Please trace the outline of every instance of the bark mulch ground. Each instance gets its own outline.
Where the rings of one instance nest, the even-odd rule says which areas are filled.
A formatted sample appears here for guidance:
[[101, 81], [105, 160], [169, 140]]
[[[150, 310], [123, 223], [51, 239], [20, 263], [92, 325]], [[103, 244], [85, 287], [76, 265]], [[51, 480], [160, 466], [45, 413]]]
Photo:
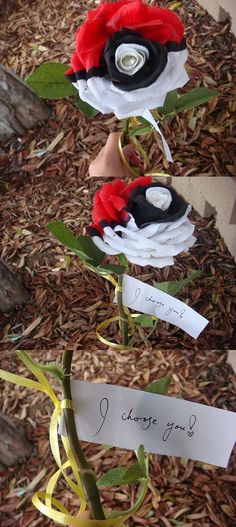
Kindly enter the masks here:
[[[170, 395], [175, 397], [180, 395], [185, 399], [233, 411], [235, 407], [236, 378], [226, 360], [225, 352], [216, 352], [172, 351], [168, 353], [144, 351], [137, 353], [110, 351], [91, 352], [83, 351], [74, 354], [73, 369], [73, 377], [94, 382], [104, 382], [143, 390], [147, 384], [165, 375], [172, 375]], [[227, 470], [210, 465], [185, 459], [155, 455], [151, 456], [151, 479], [148, 493], [144, 503], [138, 514], [126, 524], [132, 527], [143, 526], [174, 527], [233, 527], [235, 523], [235, 460], [236, 451], [233, 452]], [[31, 504], [31, 496], [36, 490], [44, 489], [49, 477], [56, 471], [50, 450], [48, 435], [49, 420], [52, 409], [50, 401], [41, 393], [18, 387], [2, 382], [1, 410], [14, 418], [15, 422], [23, 425], [28, 437], [34, 444], [34, 451], [27, 461], [5, 471], [1, 478], [0, 505], [0, 520], [3, 527], [41, 527], [52, 526], [52, 522], [42, 516]], [[107, 451], [101, 446], [83, 443], [83, 447], [98, 476], [116, 466], [126, 466], [134, 459], [130, 450], [112, 449]], [[119, 488], [113, 488], [101, 494], [107, 509], [125, 510], [134, 498], [136, 489], [127, 485]], [[63, 480], [60, 480], [55, 497], [59, 498], [75, 515], [78, 510], [78, 503], [76, 497], [71, 495]], [[13, 353], [1, 352], [1, 367], [26, 376], [26, 371]], [[58, 350], [48, 352], [35, 352], [34, 357], [41, 361], [60, 360], [61, 355]]]
[[[22, 310], [2, 317], [2, 332], [1, 343], [4, 348], [24, 346], [28, 349], [72, 346], [76, 349], [97, 347], [94, 332], [96, 323], [115, 311], [110, 302], [113, 292], [99, 279], [81, 268], [74, 257], [68, 263], [67, 252], [50, 238], [45, 228], [45, 224], [58, 218], [64, 221], [80, 234], [84, 226], [91, 221], [92, 197], [102, 182], [88, 177], [88, 163], [105, 142], [109, 131], [118, 127], [114, 116], [102, 116], [90, 121], [77, 111], [72, 100], [58, 100], [53, 106], [53, 116], [45, 125], [27, 134], [23, 139], [11, 141], [1, 152], [2, 176], [0, 180], [1, 200], [2, 258], [24, 273], [26, 282], [32, 294], [32, 302]], [[217, 171], [208, 171], [208, 167], [220, 162], [222, 169], [219, 175], [229, 175], [226, 166], [233, 161], [232, 117], [231, 113], [233, 81], [231, 70], [236, 42], [229, 31], [229, 23], [217, 24], [195, 3], [183, 3], [180, 14], [185, 23], [190, 49], [190, 63], [201, 68], [203, 75], [200, 82], [222, 88], [224, 96], [206, 107], [186, 113], [171, 123], [172, 146], [178, 141], [175, 167], [179, 166], [179, 155], [186, 157], [192, 168], [186, 172], [176, 169], [179, 175], [193, 175], [196, 167], [206, 163], [200, 173], [218, 175]], [[190, 270], [202, 269], [205, 276], [180, 293], [179, 298], [187, 301], [211, 321], [197, 342], [172, 326], [160, 322], [147, 345], [167, 349], [175, 347], [182, 349], [227, 349], [235, 347], [235, 265], [218, 233], [214, 228], [214, 220], [204, 220], [195, 214], [198, 242], [187, 255], [179, 257], [175, 266], [161, 271], [151, 269], [131, 268], [134, 275], [150, 282], [185, 277]], [[14, 68], [23, 78], [39, 64], [50, 60], [67, 61], [74, 45], [74, 31], [83, 18], [85, 10], [93, 4], [73, 2], [65, 10], [59, 2], [18, 2], [19, 9], [4, 17], [0, 30], [3, 43], [3, 58], [6, 65]], [[145, 144], [154, 168], [163, 169], [162, 154], [150, 137]], [[230, 125], [215, 134], [198, 120], [198, 112], [208, 114], [207, 121], [216, 127], [217, 119]], [[191, 142], [189, 124], [195, 118], [199, 135]], [[223, 53], [224, 46], [231, 50], [229, 54]], [[212, 148], [215, 153], [214, 158], [208, 156]], [[201, 152], [205, 141], [206, 156]], [[111, 336], [117, 329], [110, 327]]]
[[[28, 349], [70, 346], [80, 350], [85, 344], [90, 349], [97, 346], [94, 334], [96, 323], [115, 311], [110, 302], [113, 293], [102, 280], [82, 269], [74, 257], [68, 262], [67, 251], [50, 238], [45, 228], [47, 222], [57, 219], [63, 220], [79, 234], [91, 220], [92, 197], [102, 182], [88, 177], [88, 163], [97, 154], [106, 140], [109, 131], [118, 127], [114, 116], [101, 116], [90, 121], [77, 111], [73, 101], [68, 99], [54, 102], [52, 118], [42, 127], [28, 133], [23, 139], [11, 141], [0, 153], [3, 176], [0, 180], [2, 246], [1, 257], [23, 273], [32, 295], [32, 302], [14, 314], [1, 316], [2, 331], [1, 344], [6, 349], [21, 345]], [[190, 62], [195, 69], [197, 65], [202, 71], [201, 84], [218, 86], [224, 91], [224, 96], [211, 104], [180, 116], [170, 125], [172, 146], [177, 145], [175, 168], [168, 168], [181, 175], [193, 175], [197, 165], [207, 163], [199, 172], [210, 175], [229, 175], [226, 164], [233, 163], [232, 114], [227, 117], [229, 126], [216, 133], [209, 131], [198, 116], [199, 111], [213, 125], [230, 113], [233, 100], [232, 60], [235, 52], [235, 41], [229, 30], [229, 23], [217, 24], [195, 3], [188, 2], [188, 6], [183, 2], [180, 14], [185, 23], [190, 49]], [[186, 301], [211, 321], [197, 341], [177, 329], [161, 322], [146, 345], [166, 349], [177, 347], [181, 349], [229, 349], [235, 346], [235, 293], [236, 267], [215, 227], [214, 220], [204, 220], [194, 213], [198, 242], [189, 253], [176, 259], [176, 265], [163, 271], [132, 267], [132, 273], [144, 280], [171, 280], [185, 277], [191, 270], [202, 269], [205, 275], [179, 294], [179, 298]], [[83, 18], [85, 11], [93, 3], [70, 2], [66, 9], [60, 2], [43, 2], [18, 2], [19, 9], [6, 16], [0, 29], [3, 46], [4, 64], [14, 68], [23, 78], [39, 64], [50, 60], [67, 61], [74, 45], [74, 31]], [[153, 139], [148, 139], [145, 144], [153, 166], [163, 170], [162, 156]], [[199, 135], [191, 142], [189, 123], [195, 119]], [[188, 157], [187, 172], [180, 170], [179, 156]], [[222, 171], [208, 170], [209, 165], [214, 166], [221, 163]], [[116, 327], [109, 327], [110, 335], [116, 334]], [[215, 149], [214, 159], [210, 156], [211, 148]], [[225, 47], [231, 50], [229, 55], [225, 55]], [[205, 141], [206, 157], [202, 151]]]
[[[50, 237], [45, 228], [46, 223], [58, 219], [64, 220], [78, 235], [91, 219], [92, 196], [101, 183], [88, 178], [88, 161], [97, 154], [106, 140], [109, 131], [118, 128], [114, 116], [101, 116], [89, 121], [77, 111], [72, 100], [61, 100], [51, 104], [53, 111], [51, 119], [44, 126], [28, 133], [23, 139], [12, 141], [0, 151], [1, 180], [1, 258], [20, 271], [33, 296], [31, 302], [11, 314], [1, 315], [1, 349], [0, 368], [23, 372], [12, 351], [17, 348], [35, 350], [34, 356], [46, 361], [61, 357], [61, 351], [68, 347], [75, 349], [74, 372], [77, 378], [143, 388], [154, 379], [167, 374], [173, 374], [172, 394], [233, 411], [235, 381], [231, 369], [227, 366], [225, 350], [235, 347], [236, 291], [236, 271], [234, 262], [214, 225], [214, 218], [206, 220], [193, 213], [196, 228], [197, 242], [190, 252], [177, 258], [175, 266], [161, 270], [132, 266], [131, 271], [134, 276], [149, 282], [183, 278], [192, 270], [203, 269], [204, 275], [177, 296], [211, 320], [206, 329], [196, 341], [174, 327], [161, 322], [148, 340], [144, 341], [138, 331], [135, 344], [139, 352], [115, 352], [98, 343], [95, 334], [96, 324], [115, 313], [111, 301], [113, 293], [109, 284], [81, 267], [77, 259]], [[224, 95], [208, 105], [182, 115], [163, 126], [175, 159], [174, 167], [168, 167], [152, 138], [145, 141], [153, 167], [181, 176], [196, 175], [223, 176], [236, 175], [233, 128], [235, 110], [233, 61], [236, 47], [234, 38], [229, 31], [229, 23], [217, 24], [194, 1], [184, 1], [179, 12], [185, 23], [193, 72], [192, 86], [203, 85], [219, 89]], [[130, 521], [130, 526], [145, 525], [192, 527], [233, 527], [235, 506], [233, 487], [236, 478], [233, 472], [234, 455], [227, 470], [177, 458], [152, 456], [152, 484], [139, 516]], [[65, 3], [60, 0], [19, 0], [8, 4], [0, 29], [0, 44], [3, 49], [3, 62], [24, 78], [38, 65], [51, 60], [68, 62], [74, 46], [74, 32], [84, 17], [85, 10], [95, 4], [90, 1]], [[48, 428], [51, 406], [42, 395], [11, 386], [6, 383], [2, 385], [1, 409], [24, 425], [28, 435], [35, 445], [35, 452], [29, 461], [6, 471], [2, 476], [0, 512], [1, 524], [5, 526], [30, 527], [53, 525], [33, 508], [30, 498], [34, 490], [42, 488], [55, 469], [50, 453]], [[132, 457], [131, 452], [114, 450], [101, 454], [101, 448], [93, 445], [84, 445], [98, 475], [119, 463], [125, 465]], [[103, 494], [107, 507], [126, 508], [133, 493], [126, 487]], [[78, 503], [60, 481], [57, 495], [76, 512]], [[108, 339], [116, 339], [117, 327], [112, 325], [107, 332]]]
[[[185, 25], [189, 52], [188, 64], [191, 68], [191, 80], [183, 91], [194, 87], [203, 86], [219, 90], [221, 96], [212, 100], [209, 104], [180, 114], [164, 125], [164, 131], [170, 145], [175, 162], [174, 166], [168, 166], [159, 148], [159, 139], [153, 140], [153, 137], [144, 141], [153, 167], [161, 169], [165, 168], [174, 175], [194, 175], [225, 176], [236, 175], [235, 150], [235, 113], [236, 109], [235, 92], [235, 77], [236, 38], [230, 33], [230, 22], [217, 23], [193, 0], [184, 0], [178, 12]], [[94, 1], [70, 1], [66, 5], [60, 0], [14, 0], [6, 3], [2, 2], [2, 23], [0, 27], [0, 45], [3, 65], [13, 68], [24, 80], [38, 65], [51, 61], [69, 63], [71, 54], [74, 49], [74, 33], [84, 18], [86, 10], [97, 5]], [[57, 176], [60, 171], [65, 173], [69, 170], [77, 172], [79, 167], [81, 175], [85, 174], [90, 157], [99, 151], [107, 136], [108, 131], [117, 126], [117, 121], [110, 116], [98, 116], [89, 123], [82, 118], [75, 106], [68, 99], [52, 104], [54, 119], [46, 127], [30, 132], [22, 143], [11, 143], [2, 153], [2, 163], [8, 176], [15, 172], [28, 176], [53, 171]], [[44, 148], [45, 144], [57, 136], [58, 132], [64, 132], [64, 137], [60, 144], [61, 153], [59, 167], [53, 152], [47, 154], [39, 167], [39, 158], [29, 159], [29, 153], [38, 149]], [[172, 3], [162, 0], [157, 3], [166, 7]]]
[[[82, 182], [73, 176], [62, 176], [56, 179], [52, 177], [31, 179], [18, 177], [14, 178], [14, 186], [18, 191], [12, 199], [13, 178], [10, 183], [5, 183], [5, 193], [2, 199], [2, 213], [4, 229], [2, 235], [2, 259], [10, 262], [13, 267], [22, 273], [26, 286], [31, 292], [31, 301], [12, 312], [0, 315], [1, 327], [1, 347], [6, 350], [18, 348], [31, 349], [72, 348], [78, 350], [87, 348], [93, 350], [106, 347], [97, 341], [95, 331], [98, 323], [116, 313], [117, 309], [113, 303], [114, 289], [112, 285], [83, 267], [78, 259], [51, 237], [45, 227], [46, 223], [56, 219], [64, 220], [78, 234], [82, 232], [82, 227], [90, 221], [90, 216], [93, 181]], [[147, 267], [130, 266], [130, 274], [149, 283], [171, 280], [178, 280], [187, 276], [191, 271], [201, 269], [204, 275], [178, 293], [178, 298], [189, 304], [209, 320], [209, 324], [196, 340], [176, 327], [165, 322], [159, 321], [155, 330], [146, 341], [150, 330], [136, 331], [134, 345], [141, 348], [168, 350], [173, 349], [218, 350], [233, 349], [236, 342], [235, 328], [236, 314], [235, 292], [236, 288], [236, 269], [235, 264], [218, 232], [214, 227], [214, 219], [203, 219], [194, 212], [193, 220], [196, 224], [197, 242], [189, 252], [176, 258], [176, 264], [161, 270]], [[117, 341], [117, 326], [113, 323], [103, 334], [111, 340]]]

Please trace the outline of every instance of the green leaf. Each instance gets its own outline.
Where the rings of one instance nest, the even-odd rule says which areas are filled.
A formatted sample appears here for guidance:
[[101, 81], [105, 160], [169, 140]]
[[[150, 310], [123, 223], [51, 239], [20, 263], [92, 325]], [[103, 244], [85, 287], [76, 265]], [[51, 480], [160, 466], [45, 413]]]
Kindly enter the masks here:
[[78, 93], [76, 95], [75, 101], [77, 106], [81, 112], [85, 114], [88, 118], [92, 118], [99, 113], [99, 111], [81, 99]]
[[31, 366], [35, 367], [39, 370], [42, 371], [46, 371], [46, 372], [51, 374], [53, 377], [62, 382], [64, 378], [64, 372], [61, 366], [54, 362], [51, 362], [43, 365], [36, 361], [32, 359], [32, 358], [26, 351], [22, 350], [16, 350], [16, 352], [18, 356], [30, 370], [31, 372]]
[[106, 276], [112, 273], [114, 273], [118, 275], [122, 274], [125, 272], [125, 268], [122, 266], [121, 266], [114, 264], [105, 264], [101, 266], [94, 266], [88, 262], [87, 267], [92, 271], [101, 276]]
[[200, 277], [203, 275], [203, 271], [199, 270], [191, 273], [192, 274], [188, 277], [179, 281], [171, 281], [159, 283], [158, 282], [154, 282], [154, 286], [158, 288], [160, 290], [172, 296], [174, 296], [182, 289], [190, 283], [195, 279]]
[[167, 94], [164, 105], [163, 107], [159, 108], [160, 112], [165, 116], [169, 116], [172, 112], [177, 113], [182, 112], [187, 109], [193, 108], [210, 101], [213, 97], [222, 95], [217, 90], [202, 87], [196, 88], [180, 96], [178, 96], [177, 90], [172, 91]]
[[153, 130], [153, 126], [147, 126], [149, 127], [145, 127], [139, 128], [141, 127], [136, 127], [131, 131], [129, 135], [132, 137], [137, 136], [141, 136], [146, 134]]
[[150, 122], [143, 117], [142, 116], [138, 116], [137, 118], [140, 123], [145, 125], [150, 126]]
[[170, 385], [172, 378], [173, 377], [167, 376], [154, 381], [145, 388], [145, 391], [161, 395], [167, 395], [169, 390]]
[[178, 98], [175, 105], [175, 109], [177, 112], [181, 112], [187, 109], [196, 107], [209, 101], [213, 98], [213, 97], [221, 95], [218, 91], [211, 89], [202, 87], [200, 88], [196, 88], [192, 90]]
[[174, 111], [177, 100], [177, 95], [178, 97], [177, 90], [173, 90], [168, 93], [167, 94], [164, 104], [164, 106], [159, 108], [160, 112], [165, 115], [170, 113], [173, 111]]
[[124, 273], [126, 269], [125, 266], [114, 264], [105, 264], [100, 268], [103, 269], [105, 271], [110, 272], [108, 273], [112, 272], [118, 275], [122, 274]]
[[123, 253], [120, 253], [118, 256], [119, 262], [123, 267], [124, 265], [125, 271], [128, 271], [129, 265], [129, 263], [126, 257]]
[[145, 458], [145, 455], [144, 446], [141, 444], [138, 449], [138, 450], [135, 451], [136, 456], [143, 472], [148, 476], [148, 462], [147, 464], [148, 458]]
[[73, 95], [76, 93], [76, 89], [64, 75], [65, 71], [68, 70], [69, 66], [64, 64], [56, 63], [52, 62], [50, 63], [43, 64], [36, 69], [26, 80], [26, 82], [39, 96], [50, 99], [58, 99]]
[[59, 221], [55, 221], [45, 226], [59, 241], [70, 249], [83, 260], [91, 262], [91, 265], [97, 266], [103, 261], [105, 254], [97, 248], [89, 236], [80, 235], [77, 239], [73, 233], [63, 222]]
[[137, 462], [127, 469], [127, 470], [123, 478], [122, 483], [131, 484], [136, 483], [145, 479], [146, 479], [146, 466], [144, 466], [144, 470], [142, 467], [139, 462]]
[[216, 97], [220, 95], [219, 91], [208, 89], [210, 88], [194, 88], [194, 89], [185, 94], [178, 98], [176, 103], [175, 108], [178, 112], [183, 112], [183, 111], [188, 109], [189, 108], [195, 108], [195, 106], [199, 106], [200, 104], [204, 104], [209, 101], [214, 97]]
[[110, 487], [119, 486], [123, 484], [131, 484], [136, 483], [145, 479], [146, 479], [146, 468], [144, 472], [141, 467], [139, 461], [128, 468], [126, 467], [117, 467], [109, 471], [99, 479], [98, 484], [99, 487], [104, 486]]
[[134, 321], [135, 325], [147, 328], [153, 328], [156, 323], [156, 321], [151, 315], [143, 314], [135, 318]]
[[122, 485], [123, 484], [132, 484], [141, 481], [147, 480], [148, 476], [148, 458], [149, 457], [145, 458], [144, 446], [140, 445], [138, 449], [135, 452], [138, 461], [129, 467], [117, 467], [112, 469], [102, 476], [98, 482], [98, 487], [105, 486], [109, 486], [109, 487]]
[[113, 469], [112, 469], [102, 476], [98, 481], [98, 487], [105, 486], [111, 487], [120, 485], [125, 474], [127, 470], [127, 467], [117, 467]]

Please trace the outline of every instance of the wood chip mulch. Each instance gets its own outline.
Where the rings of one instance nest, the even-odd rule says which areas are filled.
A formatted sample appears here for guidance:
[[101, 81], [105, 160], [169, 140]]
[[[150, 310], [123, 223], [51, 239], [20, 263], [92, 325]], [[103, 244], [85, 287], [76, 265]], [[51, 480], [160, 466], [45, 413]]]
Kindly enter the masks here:
[[[225, 352], [215, 352], [171, 351], [167, 354], [162, 352], [145, 350], [137, 354], [109, 350], [91, 353], [84, 350], [74, 354], [73, 369], [73, 377], [94, 382], [103, 382], [140, 389], [144, 389], [147, 384], [165, 375], [172, 375], [170, 395], [175, 397], [180, 395], [185, 399], [233, 411], [235, 406], [236, 377], [227, 362]], [[235, 473], [236, 451], [233, 452], [227, 470], [203, 463], [171, 457], [151, 455], [151, 481], [145, 501], [138, 514], [126, 524], [131, 527], [144, 526], [172, 527], [176, 525], [182, 527], [235, 527]], [[31, 496], [38, 489], [44, 490], [49, 478], [55, 471], [55, 464], [52, 458], [48, 438], [49, 419], [52, 409], [50, 401], [41, 393], [18, 387], [2, 382], [1, 409], [23, 426], [28, 437], [34, 444], [33, 455], [26, 461], [5, 471], [1, 477], [0, 506], [0, 523], [6, 527], [41, 527], [52, 526], [52, 522], [42, 516], [31, 504]], [[126, 467], [134, 459], [130, 450], [113, 449], [106, 451], [102, 446], [83, 443], [83, 447], [98, 476], [119, 464]], [[126, 510], [135, 495], [135, 489], [128, 485], [101, 493], [107, 509]], [[78, 509], [77, 499], [71, 493], [61, 478], [55, 495], [76, 515]], [[25, 369], [13, 353], [2, 352], [1, 357], [1, 367], [26, 376]], [[61, 356], [57, 349], [46, 352], [35, 352], [34, 358], [41, 361], [60, 360]]]
[[[8, 350], [18, 348], [31, 349], [50, 349], [56, 347], [61, 350], [69, 347], [77, 350], [86, 349], [106, 348], [96, 340], [95, 330], [98, 323], [114, 315], [118, 308], [113, 304], [114, 288], [108, 282], [82, 267], [80, 261], [49, 234], [45, 227], [47, 223], [56, 219], [60, 219], [70, 226], [76, 234], [82, 233], [83, 227], [91, 221], [92, 198], [94, 191], [94, 180], [83, 180], [71, 173], [67, 173], [66, 177], [62, 174], [56, 178], [50, 175], [28, 179], [18, 175], [3, 183], [5, 192], [2, 198], [2, 246], [1, 257], [22, 274], [25, 283], [31, 294], [31, 301], [11, 313], [0, 315], [1, 328], [0, 339], [2, 349]], [[236, 266], [219, 233], [214, 227], [214, 219], [203, 219], [194, 211], [192, 219], [196, 225], [195, 233], [198, 240], [189, 252], [178, 257], [174, 266], [158, 269], [147, 267], [130, 266], [130, 274], [149, 283], [171, 280], [178, 280], [187, 276], [193, 270], [203, 270], [203, 275], [179, 293], [178, 297], [208, 319], [209, 323], [200, 336], [195, 340], [176, 327], [165, 322], [159, 321], [157, 327], [148, 340], [142, 340], [148, 336], [149, 330], [143, 332], [136, 331], [134, 346], [142, 348], [167, 350], [172, 349], [218, 350], [235, 349], [236, 337], [235, 329], [236, 313]], [[110, 340], [117, 341], [117, 326], [113, 324], [104, 333]]]
[[[214, 99], [208, 104], [181, 114], [164, 125], [164, 131], [170, 145], [175, 161], [174, 166], [168, 166], [156, 142], [153, 137], [145, 142], [152, 166], [161, 169], [165, 168], [174, 175], [186, 176], [191, 175], [227, 176], [236, 175], [235, 134], [235, 114], [236, 110], [235, 89], [236, 71], [235, 67], [236, 49], [236, 40], [230, 31], [230, 22], [217, 23], [197, 4], [196, 0], [183, 0], [182, 5], [177, 11], [185, 25], [189, 52], [188, 64], [191, 68], [191, 80], [183, 91], [194, 87], [203, 86], [219, 90], [221, 96]], [[5, 66], [10, 67], [24, 79], [39, 65], [51, 61], [69, 63], [70, 57], [74, 49], [74, 33], [83, 20], [87, 9], [93, 8], [97, 4], [92, 0], [82, 1], [72, 1], [65, 7], [60, 0], [1, 0], [0, 7], [3, 14], [0, 29], [1, 60]], [[30, 132], [23, 142], [13, 142], [1, 152], [1, 163], [9, 177], [14, 171], [27, 177], [41, 173], [54, 173], [56, 177], [60, 172], [77, 171], [79, 166], [81, 173], [86, 173], [88, 161], [99, 150], [106, 139], [108, 131], [117, 126], [117, 120], [106, 115], [97, 117], [89, 123], [82, 119], [74, 104], [67, 100], [51, 103], [54, 113], [53, 121], [44, 127]], [[41, 166], [38, 158], [28, 158], [32, 151], [43, 148], [60, 132], [64, 132], [64, 138], [60, 145], [61, 154], [59, 166], [53, 152], [43, 157]], [[157, 4], [167, 7], [172, 2], [162, 1]], [[78, 157], [83, 164], [79, 163]]]

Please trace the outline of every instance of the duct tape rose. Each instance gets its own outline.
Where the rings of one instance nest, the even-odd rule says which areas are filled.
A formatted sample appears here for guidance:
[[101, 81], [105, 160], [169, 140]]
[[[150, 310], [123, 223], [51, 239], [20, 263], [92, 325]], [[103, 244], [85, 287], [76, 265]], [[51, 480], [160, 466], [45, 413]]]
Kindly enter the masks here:
[[125, 184], [122, 180], [118, 179], [111, 183], [105, 183], [101, 189], [95, 194], [93, 212], [93, 224], [87, 227], [88, 233], [92, 238], [95, 245], [108, 255], [115, 255], [123, 253], [131, 263], [143, 266], [148, 265], [161, 268], [165, 266], [174, 264], [174, 257], [180, 253], [187, 250], [195, 243], [196, 239], [193, 235], [195, 226], [188, 219], [191, 208], [175, 190], [158, 182], [154, 181], [152, 177], [144, 176], [138, 178], [130, 184]]
[[[145, 111], [163, 106], [167, 92], [183, 86], [189, 79], [184, 67], [187, 57], [186, 43], [184, 37], [184, 27], [178, 16], [171, 10], [146, 5], [142, 0], [119, 0], [115, 2], [101, 2], [97, 8], [88, 12], [86, 20], [78, 30], [76, 36], [76, 50], [71, 59], [71, 69], [67, 71], [67, 75], [75, 87], [79, 90], [80, 98], [103, 113], [114, 112], [117, 118], [126, 118], [136, 115], [144, 115]], [[147, 112], [144, 117], [149, 118]]]

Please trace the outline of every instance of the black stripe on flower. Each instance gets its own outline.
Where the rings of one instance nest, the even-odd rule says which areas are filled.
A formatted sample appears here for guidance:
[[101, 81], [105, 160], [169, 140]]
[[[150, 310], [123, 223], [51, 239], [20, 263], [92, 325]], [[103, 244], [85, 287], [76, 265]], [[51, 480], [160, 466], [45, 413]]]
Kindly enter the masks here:
[[[128, 29], [123, 29], [116, 33], [108, 40], [101, 58], [101, 64], [97, 67], [93, 67], [87, 71], [82, 70], [66, 75], [71, 82], [76, 82], [79, 80], [87, 80], [94, 77], [101, 77], [108, 76], [112, 81], [115, 86], [124, 91], [131, 91], [135, 89], [143, 88], [147, 87], [155, 82], [165, 68], [169, 52], [178, 52], [186, 49], [186, 40], [184, 39], [179, 43], [172, 41], [162, 44], [154, 41], [150, 41], [142, 37], [138, 32]], [[122, 44], [135, 44], [143, 45], [149, 51], [149, 57], [145, 62], [142, 68], [133, 75], [128, 75], [119, 71], [116, 66], [115, 61], [115, 53], [117, 48]]]
[[[178, 195], [174, 189], [159, 183], [154, 183], [145, 187], [143, 186], [138, 186], [131, 194], [128, 204], [127, 209], [134, 218], [136, 223], [139, 228], [143, 227], [151, 223], [155, 223], [174, 222], [183, 216], [187, 209], [188, 205], [182, 197]], [[168, 209], [164, 211], [160, 209], [148, 202], [145, 196], [146, 194], [146, 190], [154, 187], [167, 189], [171, 194], [172, 200]]]
[[[109, 222], [108, 220], [103, 220], [98, 223], [100, 224], [92, 224], [86, 227], [86, 230], [90, 236], [97, 236], [102, 237], [102, 232], [106, 227], [110, 227], [113, 230], [118, 225], [122, 224], [124, 222], [118, 222], [113, 220]], [[125, 222], [124, 225], [125, 227]]]
[[[135, 31], [123, 29], [111, 37], [106, 44], [103, 57], [107, 65], [109, 76], [115, 86], [124, 91], [130, 91], [136, 89], [144, 88], [154, 83], [165, 68], [167, 61], [168, 52], [165, 46], [157, 42], [152, 42], [143, 38], [140, 34]], [[144, 46], [149, 51], [149, 56], [145, 61], [143, 66], [133, 75], [128, 75], [125, 73], [121, 73], [116, 66], [115, 59], [115, 54], [118, 47], [123, 44], [136, 44]]]
[[184, 37], [180, 43], [178, 43], [174, 41], [170, 41], [165, 44], [166, 49], [167, 47], [168, 52], [177, 52], [182, 51], [186, 49], [187, 49], [186, 40]]

